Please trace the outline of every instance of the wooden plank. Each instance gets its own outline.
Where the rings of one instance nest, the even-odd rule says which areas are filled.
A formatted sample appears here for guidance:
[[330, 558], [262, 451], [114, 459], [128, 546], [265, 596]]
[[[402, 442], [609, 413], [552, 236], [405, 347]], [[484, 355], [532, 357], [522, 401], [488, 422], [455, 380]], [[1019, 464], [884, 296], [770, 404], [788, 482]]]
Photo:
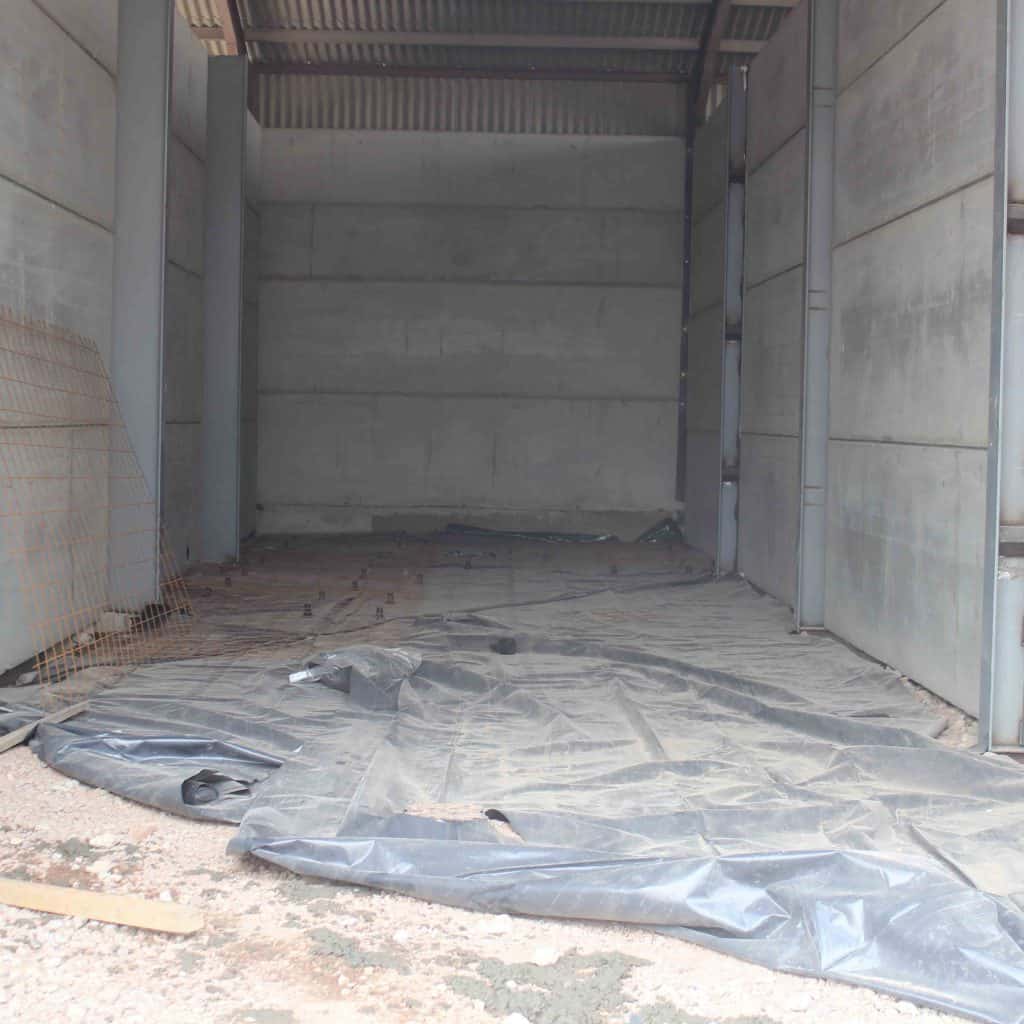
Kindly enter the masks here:
[[0, 736], [0, 754], [28, 740], [33, 734], [38, 726], [42, 724], [56, 724], [69, 719], [85, 711], [88, 707], [88, 700], [68, 707], [52, 713]]
[[78, 917], [148, 930], [183, 935], [193, 934], [203, 928], [204, 920], [199, 912], [183, 905], [133, 896], [90, 891], [0, 877], [0, 902], [10, 906], [66, 916]]

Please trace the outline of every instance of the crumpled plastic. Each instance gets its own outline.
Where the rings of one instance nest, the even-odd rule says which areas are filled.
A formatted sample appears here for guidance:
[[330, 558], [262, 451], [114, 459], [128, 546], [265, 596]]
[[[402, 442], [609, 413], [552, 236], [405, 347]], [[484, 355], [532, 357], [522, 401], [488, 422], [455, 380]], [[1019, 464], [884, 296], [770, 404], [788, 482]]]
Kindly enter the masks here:
[[578, 600], [504, 609], [499, 620], [472, 613], [427, 617], [400, 650], [369, 645], [323, 652], [312, 663], [349, 668], [349, 692], [318, 677], [290, 680], [302, 667], [193, 662], [147, 667], [94, 700], [88, 714], [39, 729], [35, 749], [47, 763], [82, 780], [182, 815], [240, 822], [230, 848], [298, 872], [485, 911], [633, 923], [784, 970], [860, 984], [997, 1024], [1024, 1022], [1024, 772], [1010, 762], [944, 747], [930, 738], [942, 725], [889, 673], [825, 638], [784, 635], [779, 607], [736, 583], [588, 595]]

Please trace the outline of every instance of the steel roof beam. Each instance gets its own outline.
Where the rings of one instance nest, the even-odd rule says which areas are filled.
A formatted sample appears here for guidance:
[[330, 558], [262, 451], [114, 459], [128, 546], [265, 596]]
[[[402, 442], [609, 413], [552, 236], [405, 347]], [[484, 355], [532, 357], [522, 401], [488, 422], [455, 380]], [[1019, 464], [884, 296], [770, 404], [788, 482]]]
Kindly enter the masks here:
[[259, 75], [302, 75], [398, 78], [440, 78], [461, 79], [472, 78], [559, 81], [563, 80], [647, 84], [680, 84], [687, 81], [686, 73], [679, 72], [653, 72], [572, 68], [478, 67], [414, 66], [330, 62], [309, 64], [264, 62], [251, 64], [252, 71]]
[[[483, 48], [623, 50], [670, 52], [699, 52], [702, 40], [692, 37], [628, 36], [577, 36], [573, 35], [507, 34], [375, 31], [328, 29], [253, 29], [246, 30], [245, 41], [283, 44], [425, 46]], [[764, 41], [729, 39], [722, 39], [719, 52], [738, 54], [755, 54], [765, 46]], [[219, 28], [200, 28], [192, 30], [201, 39], [219, 39], [223, 36]]]

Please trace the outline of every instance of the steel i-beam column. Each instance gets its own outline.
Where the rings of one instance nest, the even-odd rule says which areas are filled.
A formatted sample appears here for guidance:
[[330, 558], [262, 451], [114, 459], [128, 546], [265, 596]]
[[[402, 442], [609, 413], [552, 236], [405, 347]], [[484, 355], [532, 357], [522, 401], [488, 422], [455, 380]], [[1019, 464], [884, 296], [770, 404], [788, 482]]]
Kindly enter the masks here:
[[728, 111], [727, 144], [728, 148], [725, 232], [725, 267], [722, 352], [721, 469], [717, 539], [716, 572], [721, 575], [733, 573], [737, 570], [740, 445], [741, 345], [743, 321], [743, 280], [745, 225], [746, 154], [746, 90], [742, 68], [733, 68], [730, 72], [727, 97]]
[[204, 560], [217, 561], [238, 557], [240, 540], [241, 410], [241, 370], [248, 60], [243, 56], [209, 58], [207, 105], [206, 198], [203, 379], [201, 555]]
[[801, 437], [801, 495], [797, 585], [796, 622], [798, 628], [824, 628], [825, 621], [826, 498], [829, 421], [829, 357], [832, 292], [832, 235], [837, 29], [837, 0], [814, 0], [810, 9], [810, 99], [808, 144], [805, 290], [804, 365]]
[[1020, 751], [1024, 746], [1024, 492], [1024, 0], [1001, 0], [999, 26], [996, 181], [994, 288], [986, 549], [986, 589], [983, 605], [983, 652], [979, 744], [985, 750]]
[[114, 255], [111, 378], [128, 434], [148, 489], [148, 501], [142, 502], [123, 471], [110, 471], [109, 600], [116, 607], [138, 607], [158, 599], [160, 566], [159, 551], [166, 197], [173, 5], [171, 0], [120, 0], [118, 7], [118, 62], [116, 130]]

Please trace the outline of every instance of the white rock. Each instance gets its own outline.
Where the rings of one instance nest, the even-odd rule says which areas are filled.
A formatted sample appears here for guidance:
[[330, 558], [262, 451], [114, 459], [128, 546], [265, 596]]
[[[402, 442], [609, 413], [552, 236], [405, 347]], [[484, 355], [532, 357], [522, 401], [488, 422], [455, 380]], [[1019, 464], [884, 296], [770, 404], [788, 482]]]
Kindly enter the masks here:
[[552, 947], [546, 946], [536, 947], [530, 958], [530, 962], [538, 966], [550, 966], [554, 964], [559, 960], [560, 956], [559, 952]]
[[483, 919], [478, 926], [478, 930], [491, 934], [500, 934], [507, 933], [510, 929], [512, 925], [511, 918], [507, 915], [491, 915]]
[[400, 944], [406, 944], [410, 939], [410, 934], [407, 930], [401, 929], [392, 934], [392, 940]]
[[806, 1013], [812, 1008], [812, 1000], [810, 996], [806, 994], [797, 994], [790, 999], [787, 1007], [791, 1012], [798, 1013]]
[[528, 1018], [517, 1012], [508, 1015], [503, 1018], [503, 1024], [531, 1024]]
[[159, 895], [159, 900], [166, 902], [172, 902], [173, 898], [172, 893], [168, 890], [162, 890]]
[[100, 834], [88, 840], [90, 846], [96, 849], [107, 849], [116, 846], [119, 842], [118, 837], [110, 834]]

